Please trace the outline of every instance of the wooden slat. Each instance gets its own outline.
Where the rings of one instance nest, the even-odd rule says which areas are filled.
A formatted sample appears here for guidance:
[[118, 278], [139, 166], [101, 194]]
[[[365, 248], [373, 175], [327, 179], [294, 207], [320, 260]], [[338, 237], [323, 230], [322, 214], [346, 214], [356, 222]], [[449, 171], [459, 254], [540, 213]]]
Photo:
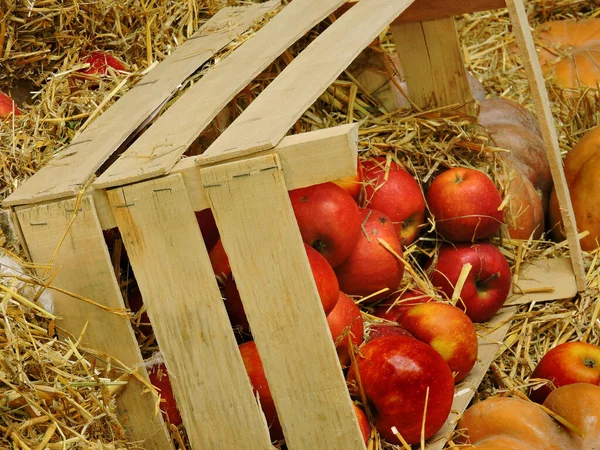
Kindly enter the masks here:
[[353, 410], [351, 401], [309, 265], [281, 171], [277, 155], [268, 155], [201, 169], [201, 173], [246, 312], [284, 432], [290, 450], [314, 449], [343, 450], [365, 449]]
[[301, 116], [318, 98], [336, 78], [379, 33], [415, 0], [362, 0], [335, 22], [309, 45], [250, 105], [205, 152], [202, 158], [202, 164], [207, 164], [217, 161], [254, 153], [274, 147]]
[[577, 294], [577, 284], [574, 276], [571, 262], [569, 258], [553, 258], [533, 261], [529, 263], [524, 264], [520, 271], [506, 304], [511, 305], [527, 304], [536, 301], [536, 302], [572, 298]]
[[[355, 123], [285, 137], [275, 148], [258, 154], [258, 155], [277, 154], [284, 169], [283, 173], [286, 185], [289, 190], [326, 182], [335, 179], [356, 175], [357, 157], [357, 142], [359, 125]], [[194, 158], [189, 158], [177, 164], [172, 172], [181, 173], [184, 178], [194, 210], [198, 211], [210, 207], [209, 201], [202, 182], [199, 168]]]
[[[54, 262], [54, 269], [60, 270], [52, 284], [114, 309], [123, 309], [124, 305], [92, 199], [84, 196], [80, 205], [81, 209], [59, 251]], [[55, 313], [62, 318], [57, 325], [77, 337], [87, 323], [87, 329], [81, 344], [112, 356], [133, 368], [142, 363], [142, 357], [129, 320], [58, 292], [54, 292]], [[48, 264], [74, 213], [75, 200], [66, 200], [41, 206], [19, 209], [17, 216], [34, 262], [38, 264]], [[172, 442], [160, 414], [155, 415], [155, 398], [149, 393], [144, 393], [145, 386], [131, 376], [128, 385], [117, 400], [119, 415], [132, 439], [141, 441], [146, 449], [158, 450], [173, 449]], [[139, 371], [141, 376], [148, 377], [142, 366]]]
[[256, 450], [272, 448], [264, 418], [253, 394], [199, 228], [181, 175], [174, 175], [109, 191], [109, 197], [160, 348], [172, 376], [173, 390], [193, 449], [224, 449]]
[[392, 36], [402, 65], [405, 79], [412, 102], [421, 108], [434, 108], [453, 105], [464, 105], [457, 109], [470, 114], [475, 114], [475, 108], [464, 64], [464, 59], [453, 17], [419, 22], [394, 22], [391, 27]]
[[95, 187], [103, 188], [131, 183], [135, 181], [152, 178], [167, 173], [213, 119], [228, 103], [233, 97], [251, 82], [254, 78], [291, 45], [341, 4], [344, 0], [294, 0], [289, 4], [268, 23], [224, 60], [214, 67], [173, 105], [94, 183]]
[[507, 307], [502, 309], [491, 319], [486, 324], [478, 325], [478, 360], [468, 376], [456, 386], [452, 410], [444, 426], [432, 437], [428, 440], [425, 449], [430, 450], [442, 450], [445, 446], [461, 416], [468, 406], [493, 361], [501, 350], [501, 346], [516, 311], [516, 307]]
[[521, 60], [527, 74], [546, 149], [551, 171], [565, 229], [578, 290], [583, 291], [586, 287], [586, 276], [582, 253], [577, 231], [577, 225], [563, 168], [561, 155], [547, 91], [527, 17], [523, 0], [506, 0], [509, 13], [518, 48], [521, 53]]
[[245, 31], [273, 7], [273, 2], [240, 8], [224, 8], [208, 21], [198, 32], [179, 47], [145, 76], [138, 83], [102, 114], [64, 150], [46, 166], [36, 173], [21, 187], [5, 200], [6, 205], [28, 204], [76, 195], [94, 173], [145, 121], [173, 95], [184, 80], [239, 34]]
[[462, 14], [504, 8], [506, 7], [505, 0], [417, 0], [401, 15], [400, 20], [405, 21], [419, 21], [446, 18]]

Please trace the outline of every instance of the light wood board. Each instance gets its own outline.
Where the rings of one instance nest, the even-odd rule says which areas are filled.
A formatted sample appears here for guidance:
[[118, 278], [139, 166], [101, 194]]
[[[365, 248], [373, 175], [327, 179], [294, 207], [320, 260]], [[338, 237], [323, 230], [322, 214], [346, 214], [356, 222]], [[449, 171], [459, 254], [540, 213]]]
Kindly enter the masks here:
[[512, 292], [506, 303], [508, 305], [514, 305], [527, 304], [533, 302], [548, 301], [552, 300], [573, 298], [577, 293], [577, 284], [574, 276], [571, 262], [569, 258], [553, 258], [551, 259], [543, 259], [524, 264], [521, 268], [512, 288]]
[[[289, 190], [326, 182], [331, 180], [355, 175], [357, 168], [357, 156], [358, 124], [349, 124], [286, 137], [273, 149], [258, 153], [258, 155], [277, 154], [284, 168], [283, 173], [286, 185]], [[177, 164], [172, 172], [181, 173], [184, 178], [194, 210], [198, 211], [210, 207], [210, 205], [195, 158], [189, 158]]]
[[36, 173], [3, 202], [7, 205], [29, 204], [47, 200], [73, 196], [77, 193], [111, 155], [151, 117], [158, 108], [176, 92], [182, 82], [217, 52], [252, 25], [274, 6], [271, 2], [239, 8], [224, 8], [214, 16], [193, 36], [176, 49], [103, 113], [82, 133], [72, 140], [71, 144], [45, 166]]
[[[85, 297], [110, 308], [121, 309], [125, 308], [92, 199], [86, 196], [81, 201], [79, 214], [56, 256], [53, 269], [59, 271], [53, 285]], [[53, 292], [56, 315], [61, 317], [56, 324], [77, 338], [86, 324], [88, 325], [81, 345], [113, 356], [133, 369], [142, 362], [142, 357], [129, 320], [64, 294]], [[21, 209], [16, 213], [34, 263], [45, 265], [49, 262], [74, 213], [75, 200], [66, 200], [45, 205]], [[127, 386], [117, 400], [119, 416], [131, 438], [143, 442], [144, 448], [154, 450], [173, 449], [172, 442], [160, 414], [155, 415], [155, 397], [151, 394], [142, 392], [147, 388], [131, 376]], [[147, 378], [145, 369], [140, 365], [139, 374]]]
[[289, 449], [365, 450], [349, 394], [312, 274], [276, 155], [268, 155], [201, 169], [201, 173], [246, 313], [264, 368]]
[[434, 108], [455, 105], [463, 105], [455, 109], [475, 115], [475, 108], [464, 64], [464, 59], [453, 17], [447, 18], [417, 22], [394, 22], [391, 26], [392, 36], [401, 62], [411, 101], [420, 108]]
[[169, 171], [219, 112], [264, 69], [291, 45], [339, 6], [344, 0], [294, 0], [289, 4], [254, 35], [217, 65], [212, 68], [184, 94], [103, 174], [99, 177], [93, 186], [100, 188], [122, 185], [162, 175]]
[[581, 248], [578, 237], [577, 226], [568, 187], [563, 169], [558, 139], [544, 78], [542, 73], [524, 5], [522, 0], [505, 0], [509, 13], [518, 48], [521, 53], [521, 61], [527, 74], [546, 149], [556, 193], [571, 255], [574, 273], [579, 291], [585, 290], [586, 284], [586, 277]]
[[230, 449], [235, 442], [235, 449], [245, 450], [272, 449], [267, 426], [251, 388], [198, 225], [181, 175], [173, 175], [109, 191], [109, 196], [156, 338], [171, 375], [174, 394], [193, 449]]
[[208, 164], [217, 161], [254, 153], [274, 147], [290, 129], [293, 125], [356, 57], [379, 33], [415, 0], [361, 0], [319, 36], [274, 80], [224, 132], [206, 151], [202, 157], [202, 164]]
[[511, 321], [516, 311], [516, 307], [505, 307], [484, 325], [478, 325], [478, 359], [470, 374], [455, 387], [455, 395], [450, 415], [443, 427], [432, 437], [427, 442], [425, 448], [429, 450], [443, 450], [464, 411], [466, 410], [491, 364], [501, 350], [503, 340], [510, 327]]

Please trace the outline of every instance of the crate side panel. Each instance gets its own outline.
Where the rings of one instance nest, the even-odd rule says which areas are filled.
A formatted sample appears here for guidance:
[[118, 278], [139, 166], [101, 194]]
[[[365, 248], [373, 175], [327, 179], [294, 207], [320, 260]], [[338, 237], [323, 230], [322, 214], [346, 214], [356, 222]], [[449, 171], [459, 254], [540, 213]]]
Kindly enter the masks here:
[[[124, 305], [92, 199], [84, 196], [78, 214], [55, 257], [53, 269], [59, 271], [52, 285], [85, 297], [112, 309], [124, 309]], [[103, 310], [98, 307], [54, 291], [55, 313], [62, 318], [57, 321], [57, 326], [78, 337], [87, 322], [87, 329], [81, 344], [116, 358], [131, 368], [135, 368], [142, 363], [141, 354], [131, 326], [128, 319]], [[21, 209], [16, 213], [34, 263], [44, 265], [49, 263], [74, 214], [75, 200], [70, 199], [45, 205]], [[146, 387], [134, 377], [129, 377], [129, 383], [118, 399], [118, 410], [121, 420], [126, 420], [126, 428], [132, 439], [143, 441], [145, 448], [155, 450], [172, 449], [172, 442], [160, 414], [155, 415], [155, 398], [149, 393], [143, 393]], [[147, 378], [146, 370], [141, 367], [138, 375]], [[40, 276], [44, 275], [42, 268]]]
[[282, 72], [249, 106], [204, 153], [202, 160], [204, 164], [273, 148], [283, 137], [293, 125], [356, 57], [378, 34], [410, 5], [415, 0], [361, 0], [319, 36], [299, 55]]
[[109, 191], [109, 197], [160, 348], [170, 373], [174, 392], [193, 449], [229, 449], [234, 442], [237, 449], [257, 450], [271, 448], [267, 427], [251, 388], [197, 222], [181, 175], [174, 175]]
[[556, 130], [544, 78], [531, 32], [523, 0], [506, 0], [510, 18], [518, 47], [521, 54], [521, 61], [528, 77], [536, 111], [545, 145], [555, 189], [560, 207], [563, 224], [565, 228], [574, 273], [579, 291], [585, 290], [586, 284], [586, 274], [581, 247], [577, 232], [577, 225], [566, 179], [563, 168], [562, 159]]
[[[295, 189], [355, 175], [357, 168], [357, 154], [358, 124], [349, 124], [285, 137], [274, 149], [257, 154], [262, 155], [276, 153], [285, 169], [283, 173], [287, 189]], [[187, 158], [179, 163], [173, 168], [172, 173], [181, 173], [186, 184], [194, 210], [198, 211], [210, 207], [200, 174], [194, 158]]]
[[148, 121], [177, 90], [181, 83], [203, 64], [238, 35], [246, 30], [269, 9], [259, 4], [241, 8], [224, 8], [214, 16], [193, 36], [186, 41], [145, 76], [116, 102], [90, 124], [88, 128], [74, 138], [72, 143], [3, 202], [7, 205], [28, 204], [75, 195], [104, 163], [122, 144]]
[[392, 34], [403, 69], [411, 101], [421, 108], [433, 107], [433, 108], [453, 105], [467, 113], [475, 115], [475, 108], [468, 81], [463, 56], [453, 17], [443, 19], [431, 20], [420, 22], [394, 22], [391, 27]]
[[202, 169], [202, 176], [253, 334], [288, 445], [289, 449], [365, 450], [350, 397], [307, 258], [277, 157], [269, 155]]
[[446, 18], [462, 14], [467, 13], [505, 8], [506, 4], [505, 0], [438, 0], [434, 1], [428, 0], [416, 0], [399, 18], [400, 21], [419, 21]]
[[231, 99], [245, 87], [263, 70], [282, 53], [315, 25], [326, 17], [341, 4], [343, 0], [314, 0], [300, 1], [296, 0], [290, 3], [251, 38], [246, 41], [230, 55], [213, 68], [202, 78], [171, 107], [93, 184], [97, 187], [105, 187], [121, 185], [162, 175], [171, 169], [194, 141]]

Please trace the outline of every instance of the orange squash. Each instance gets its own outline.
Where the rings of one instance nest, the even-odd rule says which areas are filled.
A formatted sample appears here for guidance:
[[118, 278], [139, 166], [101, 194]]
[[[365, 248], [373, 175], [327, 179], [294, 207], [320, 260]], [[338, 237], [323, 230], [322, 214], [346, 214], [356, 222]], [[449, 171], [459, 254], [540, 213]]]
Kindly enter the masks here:
[[568, 428], [561, 424], [548, 414], [537, 404], [524, 399], [513, 397], [492, 397], [475, 404], [466, 411], [457, 426], [464, 432], [467, 441], [477, 450], [591, 450], [600, 448], [600, 387], [591, 384], [577, 383], [560, 387], [550, 393], [543, 405], [570, 424]]
[[558, 86], [565, 88], [577, 88], [586, 87], [597, 88], [597, 83], [600, 83], [600, 19], [594, 18], [576, 22], [572, 21], [555, 21], [546, 23], [540, 26], [537, 31], [537, 42], [539, 50], [539, 60], [545, 75], [555, 80]]
[[[588, 231], [589, 235], [581, 240], [581, 245], [584, 250], [589, 251], [594, 250], [600, 241], [600, 125], [587, 132], [566, 156], [564, 160], [564, 170], [579, 232]], [[553, 237], [557, 240], [564, 240], [564, 231], [556, 193], [553, 189], [550, 199], [549, 212], [549, 224], [552, 230]]]

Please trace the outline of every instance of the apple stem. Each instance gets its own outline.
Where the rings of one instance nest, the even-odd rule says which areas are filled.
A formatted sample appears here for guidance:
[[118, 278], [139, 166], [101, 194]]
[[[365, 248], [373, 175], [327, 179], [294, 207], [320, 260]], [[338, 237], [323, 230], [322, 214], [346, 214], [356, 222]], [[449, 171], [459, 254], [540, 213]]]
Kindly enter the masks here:
[[498, 278], [501, 275], [500, 272], [496, 272], [489, 276], [487, 279], [483, 280], [479, 280], [478, 279], [477, 284], [480, 285], [486, 284], [494, 279]]

